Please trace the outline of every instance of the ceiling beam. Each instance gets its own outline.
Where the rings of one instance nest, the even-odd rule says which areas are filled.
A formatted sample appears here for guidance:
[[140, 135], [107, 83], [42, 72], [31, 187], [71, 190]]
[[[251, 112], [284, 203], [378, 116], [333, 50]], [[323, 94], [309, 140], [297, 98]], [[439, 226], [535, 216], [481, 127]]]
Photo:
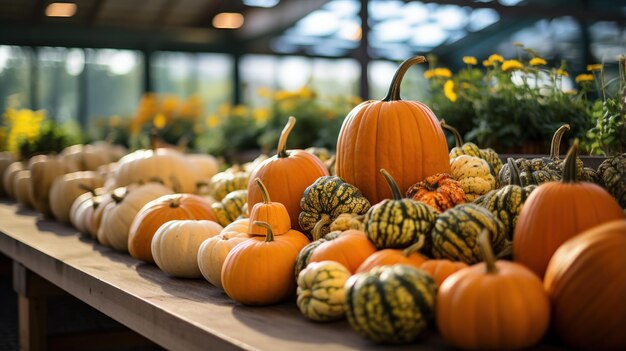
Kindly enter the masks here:
[[165, 25], [170, 13], [178, 1], [174, 0], [164, 0], [163, 4], [157, 13], [156, 17], [154, 19], [153, 23], [153, 27], [158, 28], [163, 28]]
[[90, 26], [94, 26], [96, 20], [102, 8], [104, 7], [106, 0], [95, 0], [95, 2], [90, 10], [89, 14], [85, 17], [85, 19], [84, 24]]

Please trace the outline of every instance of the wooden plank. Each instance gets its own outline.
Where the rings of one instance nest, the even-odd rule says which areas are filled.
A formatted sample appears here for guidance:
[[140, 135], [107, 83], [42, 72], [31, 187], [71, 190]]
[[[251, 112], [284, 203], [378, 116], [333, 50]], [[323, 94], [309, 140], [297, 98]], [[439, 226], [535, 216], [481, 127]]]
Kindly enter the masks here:
[[47, 311], [46, 298], [40, 297], [28, 297], [18, 293], [19, 339], [20, 350], [28, 350], [33, 351], [46, 350], [47, 340]]
[[[142, 263], [125, 254], [115, 252], [79, 235], [71, 228], [50, 220], [40, 219], [35, 213], [22, 210], [16, 214], [17, 205], [0, 202], [0, 251], [46, 279], [100, 311], [162, 346], [169, 349], [200, 350], [212, 349], [227, 350], [296, 350], [301, 351], [325, 349], [330, 350], [384, 350], [385, 346], [375, 345], [360, 337], [350, 329], [345, 321], [323, 324], [309, 322], [298, 312], [294, 301], [270, 307], [249, 307], [232, 302], [224, 293], [203, 280], [176, 279], [167, 276], [154, 266]], [[437, 336], [429, 335], [414, 344], [394, 347], [395, 351], [437, 349], [446, 348], [446, 344]]]

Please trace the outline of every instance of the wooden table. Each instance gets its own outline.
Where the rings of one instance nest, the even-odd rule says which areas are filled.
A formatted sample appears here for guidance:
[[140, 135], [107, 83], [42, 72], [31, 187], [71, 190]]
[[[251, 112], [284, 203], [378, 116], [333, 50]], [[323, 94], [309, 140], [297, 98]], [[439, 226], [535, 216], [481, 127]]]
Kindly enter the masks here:
[[[155, 266], [139, 262], [128, 255], [113, 251], [76, 232], [73, 228], [39, 216], [33, 211], [23, 209], [12, 203], [0, 201], [0, 252], [11, 258], [17, 266], [33, 272], [100, 311], [165, 348], [181, 350], [317, 350], [382, 350], [386, 347], [373, 344], [354, 333], [345, 321], [323, 324], [310, 322], [298, 312], [294, 301], [270, 307], [248, 307], [233, 302], [221, 291], [203, 280], [176, 279], [167, 276]], [[394, 346], [392, 350], [446, 349], [447, 345], [435, 335], [431, 335], [413, 344], [405, 346]], [[31, 308], [32, 319], [39, 315]]]

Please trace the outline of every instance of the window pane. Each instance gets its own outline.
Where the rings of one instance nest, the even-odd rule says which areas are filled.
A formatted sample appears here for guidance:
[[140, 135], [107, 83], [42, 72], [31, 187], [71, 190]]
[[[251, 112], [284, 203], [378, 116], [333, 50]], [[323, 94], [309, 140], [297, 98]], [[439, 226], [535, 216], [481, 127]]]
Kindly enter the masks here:
[[0, 46], [0, 113], [8, 107], [31, 107], [30, 84], [30, 67], [31, 53], [29, 49], [13, 46]]

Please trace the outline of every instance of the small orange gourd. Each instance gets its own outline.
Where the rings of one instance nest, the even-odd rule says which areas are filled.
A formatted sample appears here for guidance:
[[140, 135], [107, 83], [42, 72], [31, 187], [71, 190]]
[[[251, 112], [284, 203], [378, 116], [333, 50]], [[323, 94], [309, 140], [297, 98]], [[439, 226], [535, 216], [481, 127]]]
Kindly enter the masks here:
[[388, 265], [402, 264], [412, 266], [419, 269], [422, 264], [428, 259], [417, 251], [424, 245], [424, 237], [420, 237], [418, 242], [404, 249], [384, 249], [376, 252], [371, 255], [360, 265], [356, 271], [356, 273], [368, 272], [373, 268]]
[[268, 223], [272, 228], [274, 235], [282, 235], [291, 229], [291, 222], [289, 214], [285, 206], [281, 203], [271, 201], [270, 196], [266, 187], [259, 177], [254, 179], [254, 180], [262, 196], [263, 201], [255, 204], [250, 211], [250, 224], [249, 235], [260, 235], [265, 236], [266, 231], [263, 227], [259, 227], [254, 224], [255, 221]]
[[467, 263], [459, 261], [453, 261], [445, 259], [431, 259], [423, 262], [419, 268], [425, 271], [431, 275], [435, 281], [438, 286], [442, 284], [449, 276], [458, 271], [464, 268], [468, 267]]

